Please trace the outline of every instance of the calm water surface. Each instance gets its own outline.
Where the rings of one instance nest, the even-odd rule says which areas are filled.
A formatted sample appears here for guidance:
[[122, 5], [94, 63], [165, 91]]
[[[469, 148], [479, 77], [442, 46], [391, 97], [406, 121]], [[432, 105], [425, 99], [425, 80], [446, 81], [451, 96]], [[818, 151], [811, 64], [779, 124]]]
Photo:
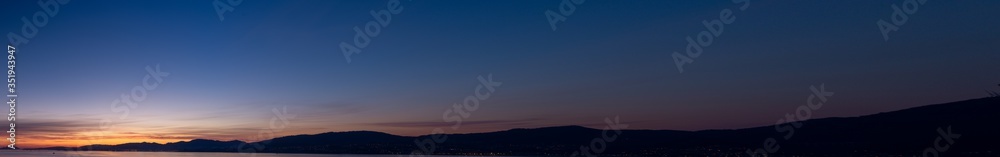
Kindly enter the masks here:
[[[408, 155], [364, 155], [342, 154], [332, 154], [328, 155], [324, 154], [282, 154], [256, 153], [252, 155], [248, 153], [243, 154], [237, 153], [207, 153], [185, 152], [116, 152], [94, 151], [0, 151], [0, 157], [405, 157]], [[439, 157], [461, 157], [459, 156], [436, 156]]]

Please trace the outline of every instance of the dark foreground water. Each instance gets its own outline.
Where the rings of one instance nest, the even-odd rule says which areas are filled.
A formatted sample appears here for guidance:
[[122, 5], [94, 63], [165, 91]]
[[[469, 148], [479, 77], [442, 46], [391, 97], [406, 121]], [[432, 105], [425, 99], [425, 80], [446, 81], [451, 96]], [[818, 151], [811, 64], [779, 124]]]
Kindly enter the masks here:
[[[254, 153], [255, 154], [246, 153], [242, 154], [238, 153], [210, 153], [188, 152], [117, 152], [95, 151], [0, 151], [0, 157], [406, 157], [409, 155], [365, 155], [343, 154], [284, 154]], [[460, 157], [458, 156], [439, 156], [442, 157]]]

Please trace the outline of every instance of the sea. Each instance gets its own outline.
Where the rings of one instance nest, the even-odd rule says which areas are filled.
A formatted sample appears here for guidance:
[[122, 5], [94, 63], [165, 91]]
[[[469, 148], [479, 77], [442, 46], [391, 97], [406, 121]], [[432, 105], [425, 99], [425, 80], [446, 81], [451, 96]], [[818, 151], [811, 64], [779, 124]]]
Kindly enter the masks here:
[[[351, 154], [285, 154], [263, 153], [224, 153], [180, 152], [121, 152], [99, 151], [0, 151], [0, 157], [406, 157], [410, 155], [373, 155]], [[441, 156], [435, 155], [432, 157], [465, 157], [463, 156]]]

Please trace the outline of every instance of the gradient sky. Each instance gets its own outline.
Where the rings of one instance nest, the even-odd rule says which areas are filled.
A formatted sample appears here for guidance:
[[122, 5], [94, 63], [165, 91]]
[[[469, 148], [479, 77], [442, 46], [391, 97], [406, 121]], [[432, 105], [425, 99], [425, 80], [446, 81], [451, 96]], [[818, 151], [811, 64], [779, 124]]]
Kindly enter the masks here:
[[[736, 18], [694, 63], [685, 65], [685, 73], [678, 73], [670, 53], [684, 50], [684, 38], [705, 30], [700, 21], [716, 19], [720, 10], [739, 7], [729, 1], [586, 1], [553, 32], [543, 12], [557, 9], [560, 1], [513, 0], [507, 1], [402, 1], [403, 10], [348, 65], [337, 44], [353, 40], [354, 28], [374, 19], [367, 12], [385, 8], [386, 1], [244, 1], [220, 21], [210, 1], [74, 1], [61, 6], [58, 14], [28, 43], [18, 47], [19, 91], [18, 132], [20, 147], [69, 146], [147, 141], [170, 142], [198, 138], [254, 141], [257, 131], [268, 127], [272, 109], [287, 107], [289, 114], [297, 115], [279, 135], [312, 134], [333, 131], [372, 130], [401, 135], [427, 135], [434, 128], [452, 125], [441, 120], [442, 113], [471, 93], [479, 83], [475, 77], [490, 74], [503, 85], [454, 133], [478, 132], [563, 125], [601, 126], [605, 117], [618, 117], [632, 129], [663, 129], [682, 130], [731, 129], [769, 125], [806, 102], [810, 86], [822, 84], [836, 95], [822, 108], [814, 112], [814, 118], [856, 116], [986, 96], [985, 89], [996, 90], [1000, 79], [1000, 18], [994, 17], [1000, 1], [928, 1], [885, 42], [875, 22], [889, 17], [896, 1], [753, 1], [747, 10], [733, 13]], [[146, 66], [157, 65], [170, 74], [125, 120], [116, 121], [113, 130], [97, 132], [100, 119], [120, 116], [112, 110], [111, 101], [141, 83]], [[5, 1], [0, 3], [0, 31], [20, 33], [21, 18], [42, 10], [34, 1]]]

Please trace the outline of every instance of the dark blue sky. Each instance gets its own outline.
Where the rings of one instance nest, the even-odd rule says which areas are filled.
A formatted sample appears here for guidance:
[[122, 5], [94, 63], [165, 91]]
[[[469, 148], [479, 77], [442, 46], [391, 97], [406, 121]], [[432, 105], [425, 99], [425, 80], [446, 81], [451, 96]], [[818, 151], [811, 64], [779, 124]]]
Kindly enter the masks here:
[[[732, 13], [736, 18], [693, 63], [685, 65], [683, 73], [679, 73], [670, 54], [685, 51], [685, 38], [706, 30], [701, 21], [717, 19], [721, 10], [740, 7], [729, 1], [585, 1], [553, 32], [543, 12], [557, 9], [561, 1], [514, 0], [510, 1], [401, 1], [402, 9], [361, 54], [353, 55], [349, 64], [337, 44], [353, 40], [354, 28], [374, 19], [368, 11], [385, 9], [386, 1], [244, 1], [220, 20], [210, 1], [74, 1], [61, 6], [59, 10], [29, 43], [18, 46], [19, 84], [23, 123], [83, 123], [64, 127], [95, 127], [100, 118], [116, 116], [109, 102], [141, 83], [146, 66], [159, 64], [170, 76], [135, 109], [119, 132], [143, 132], [147, 134], [174, 134], [181, 132], [192, 137], [224, 139], [240, 138], [254, 131], [233, 131], [217, 134], [197, 132], [266, 126], [271, 107], [289, 106], [289, 112], [299, 115], [288, 134], [352, 130], [373, 130], [406, 135], [428, 134], [435, 124], [450, 125], [441, 121], [441, 113], [470, 94], [479, 83], [476, 76], [492, 74], [495, 80], [503, 83], [457, 133], [559, 125], [600, 125], [604, 117], [620, 116], [634, 128], [691, 130], [739, 128], [772, 124], [805, 103], [810, 87], [822, 84], [837, 95], [813, 117], [857, 116], [918, 106], [982, 97], [1000, 81], [998, 46], [1000, 42], [1000, 18], [994, 18], [1000, 1], [928, 1], [885, 41], [875, 22], [893, 14], [890, 6], [904, 1], [753, 1], [746, 10]], [[21, 19], [43, 10], [33, 1], [15, 1], [0, 4], [0, 31], [20, 33]]]

